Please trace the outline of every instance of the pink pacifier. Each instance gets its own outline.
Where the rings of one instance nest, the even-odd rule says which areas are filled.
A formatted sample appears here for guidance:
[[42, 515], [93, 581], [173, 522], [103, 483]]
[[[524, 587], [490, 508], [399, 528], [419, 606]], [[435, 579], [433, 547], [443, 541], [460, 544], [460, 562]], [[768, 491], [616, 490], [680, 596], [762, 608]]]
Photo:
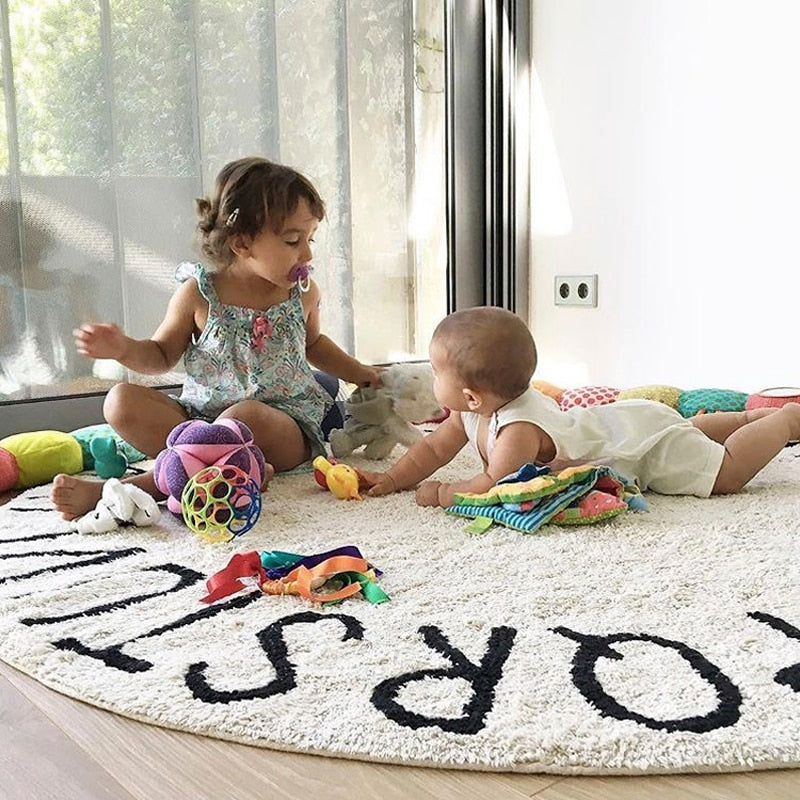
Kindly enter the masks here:
[[310, 287], [310, 274], [313, 270], [313, 266], [309, 263], [296, 264], [290, 271], [289, 276], [290, 281], [297, 283], [301, 292], [307, 292]]

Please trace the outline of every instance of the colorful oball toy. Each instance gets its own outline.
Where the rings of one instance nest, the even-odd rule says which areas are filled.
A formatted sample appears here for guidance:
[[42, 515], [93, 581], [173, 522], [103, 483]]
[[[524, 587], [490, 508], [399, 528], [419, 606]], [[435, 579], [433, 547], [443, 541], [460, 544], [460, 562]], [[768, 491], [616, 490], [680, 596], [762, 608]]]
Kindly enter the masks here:
[[165, 449], [157, 456], [154, 467], [154, 479], [159, 490], [166, 495], [168, 509], [178, 516], [182, 513], [181, 497], [188, 480], [204, 467], [232, 465], [244, 471], [259, 487], [263, 486], [265, 475], [265, 460], [260, 448], [254, 444], [252, 431], [244, 424], [235, 419], [223, 419], [213, 423], [197, 420], [185, 421], [174, 428], [168, 436]]
[[182, 515], [187, 526], [206, 540], [214, 542], [225, 542], [245, 533], [254, 526], [259, 517], [262, 505], [260, 487], [242, 470], [231, 465], [204, 467], [188, 480], [181, 496]]

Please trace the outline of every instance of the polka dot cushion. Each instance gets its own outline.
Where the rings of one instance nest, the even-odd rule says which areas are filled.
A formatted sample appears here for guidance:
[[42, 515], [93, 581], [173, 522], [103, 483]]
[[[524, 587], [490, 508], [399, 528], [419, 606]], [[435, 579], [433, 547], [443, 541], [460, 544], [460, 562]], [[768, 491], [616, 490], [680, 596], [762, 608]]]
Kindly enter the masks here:
[[700, 413], [710, 413], [718, 411], [744, 411], [748, 397], [747, 393], [732, 390], [708, 388], [710, 389], [696, 389], [683, 392], [678, 401], [677, 410], [685, 417], [690, 417]]
[[573, 389], [565, 390], [562, 396], [560, 404], [560, 408], [565, 411], [574, 407], [588, 407], [613, 403], [617, 398], [619, 393], [618, 389], [606, 386], [586, 386]]
[[621, 390], [617, 398], [619, 400], [632, 399], [646, 399], [660, 402], [672, 408], [676, 409], [683, 390], [670, 385], [646, 385], [633, 388]]

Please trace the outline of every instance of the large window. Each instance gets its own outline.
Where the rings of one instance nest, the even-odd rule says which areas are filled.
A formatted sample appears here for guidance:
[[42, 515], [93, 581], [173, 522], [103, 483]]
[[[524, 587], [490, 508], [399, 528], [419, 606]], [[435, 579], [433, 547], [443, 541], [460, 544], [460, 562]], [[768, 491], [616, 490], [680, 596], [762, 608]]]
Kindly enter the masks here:
[[[257, 153], [295, 166], [312, 178], [327, 201], [328, 218], [316, 236], [315, 277], [322, 289], [325, 332], [365, 361], [381, 362], [425, 355], [432, 327], [446, 313], [444, 0], [0, 0], [3, 93], [0, 117], [0, 403], [102, 391], [117, 380], [154, 381], [125, 371], [114, 363], [92, 362], [75, 354], [70, 331], [88, 319], [116, 322], [135, 338], [150, 335], [164, 314], [177, 262], [195, 257], [193, 198], [207, 194], [217, 170], [229, 159]], [[180, 372], [158, 377], [157, 383], [179, 383]]]

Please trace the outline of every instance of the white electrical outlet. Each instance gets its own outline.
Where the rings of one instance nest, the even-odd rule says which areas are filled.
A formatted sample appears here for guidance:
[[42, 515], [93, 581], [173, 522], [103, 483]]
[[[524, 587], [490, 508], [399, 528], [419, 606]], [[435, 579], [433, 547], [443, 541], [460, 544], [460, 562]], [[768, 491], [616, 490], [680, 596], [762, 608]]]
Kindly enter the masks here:
[[597, 307], [597, 289], [598, 277], [596, 273], [589, 275], [555, 275], [554, 298], [556, 305], [571, 305]]

